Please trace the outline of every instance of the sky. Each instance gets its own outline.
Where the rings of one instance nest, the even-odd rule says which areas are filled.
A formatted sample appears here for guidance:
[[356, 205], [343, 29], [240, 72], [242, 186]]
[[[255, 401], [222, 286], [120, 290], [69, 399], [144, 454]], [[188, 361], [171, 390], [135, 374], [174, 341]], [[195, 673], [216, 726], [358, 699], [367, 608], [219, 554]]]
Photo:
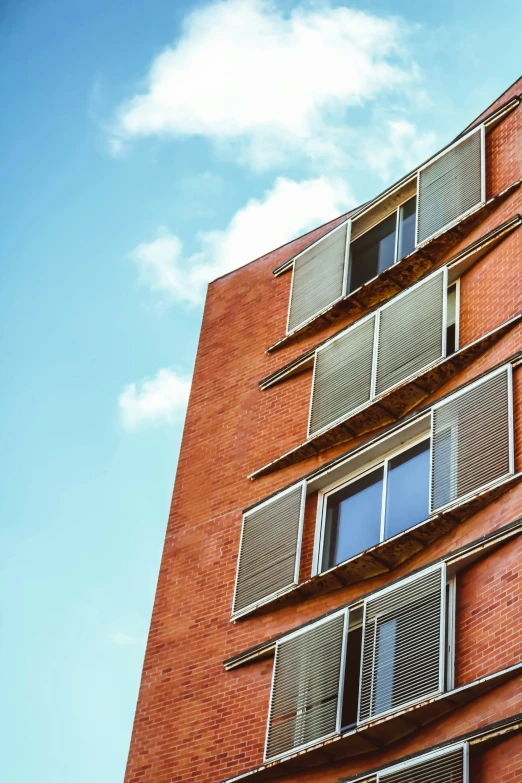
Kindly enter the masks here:
[[123, 777], [207, 282], [374, 196], [447, 143], [519, 76], [522, 6], [518, 0], [414, 2], [410, 0], [356, 0], [346, 3], [234, 0], [208, 3], [155, 0], [0, 0], [0, 92], [4, 109], [0, 132], [2, 227], [0, 234], [0, 400], [4, 414], [0, 419], [0, 637], [2, 772], [8, 783], [115, 783]]

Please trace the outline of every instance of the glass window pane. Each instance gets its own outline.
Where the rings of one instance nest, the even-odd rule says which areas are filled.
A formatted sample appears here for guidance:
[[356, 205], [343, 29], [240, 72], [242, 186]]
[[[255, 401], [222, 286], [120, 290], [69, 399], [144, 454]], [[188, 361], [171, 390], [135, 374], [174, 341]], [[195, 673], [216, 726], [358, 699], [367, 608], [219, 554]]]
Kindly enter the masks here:
[[355, 481], [329, 496], [327, 503], [325, 525], [325, 534], [323, 546], [323, 571], [378, 543], [380, 539], [383, 481], [383, 468], [380, 468]]
[[382, 272], [393, 264], [395, 260], [395, 249], [397, 216], [396, 211], [353, 242], [350, 249], [350, 291], [354, 291], [366, 282]]
[[397, 622], [396, 619], [392, 619], [378, 625], [377, 630], [377, 660], [375, 690], [374, 714], [379, 714], [392, 708], [393, 704], [393, 693], [395, 662], [395, 655]]
[[416, 208], [416, 197], [414, 197], [401, 206], [399, 220], [399, 237], [398, 256], [397, 260], [400, 260], [410, 253], [415, 249], [415, 230]]
[[385, 520], [385, 538], [389, 538], [408, 529], [418, 523], [426, 519], [429, 515], [429, 480], [430, 458], [430, 440], [426, 440], [390, 460], [388, 472]]

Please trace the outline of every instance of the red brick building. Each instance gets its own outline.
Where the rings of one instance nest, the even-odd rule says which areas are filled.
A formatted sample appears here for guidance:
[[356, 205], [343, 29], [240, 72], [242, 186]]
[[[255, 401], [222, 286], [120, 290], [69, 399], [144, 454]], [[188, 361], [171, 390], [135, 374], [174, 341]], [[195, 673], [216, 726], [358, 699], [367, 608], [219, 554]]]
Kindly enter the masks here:
[[442, 151], [372, 201], [210, 284], [208, 293], [131, 743], [125, 783], [259, 781], [425, 783], [511, 783], [522, 780], [522, 283], [522, 78], [502, 95]]

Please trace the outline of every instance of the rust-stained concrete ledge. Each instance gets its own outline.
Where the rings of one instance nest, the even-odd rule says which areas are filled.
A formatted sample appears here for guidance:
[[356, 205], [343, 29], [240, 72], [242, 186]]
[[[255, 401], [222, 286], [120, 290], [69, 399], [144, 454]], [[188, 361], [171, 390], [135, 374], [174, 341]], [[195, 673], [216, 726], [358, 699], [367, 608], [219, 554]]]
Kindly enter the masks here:
[[302, 326], [282, 338], [265, 351], [270, 354], [323, 330], [342, 318], [355, 314], [361, 314], [371, 308], [386, 301], [418, 280], [440, 262], [445, 255], [472, 230], [478, 225], [521, 185], [520, 179], [477, 208], [455, 225], [428, 240], [403, 259], [354, 291], [330, 305]]
[[399, 709], [387, 716], [364, 724], [323, 741], [309, 748], [265, 764], [222, 782], [229, 783], [246, 779], [258, 781], [275, 779], [290, 774], [325, 764], [335, 762], [381, 749], [465, 705], [522, 673], [522, 663], [519, 663], [407, 708]]
[[250, 474], [249, 478], [253, 480], [322, 453], [333, 446], [346, 442], [398, 420], [499, 341], [508, 332], [521, 321], [522, 315], [519, 314], [485, 335], [474, 341], [450, 356], [442, 359], [399, 385], [375, 398], [362, 408], [349, 415], [342, 421], [334, 424], [327, 429], [311, 437], [301, 444]]
[[[446, 554], [433, 561], [430, 565], [444, 562], [450, 572], [455, 573], [467, 567], [481, 558], [489, 555], [522, 533], [522, 518], [519, 518], [460, 547], [452, 552]], [[333, 609], [298, 626], [281, 633], [261, 643], [247, 649], [223, 661], [224, 668], [229, 671], [274, 655], [277, 640], [289, 634], [313, 624], [323, 619], [342, 608], [356, 608], [375, 593], [383, 588], [379, 587], [341, 606]], [[410, 576], [421, 572], [427, 567], [424, 565], [411, 572]], [[400, 576], [387, 584], [398, 584], [405, 576]], [[522, 472], [513, 477], [520, 480]]]
[[290, 588], [284, 593], [234, 617], [238, 620], [265, 613], [299, 603], [390, 571], [409, 559], [518, 484], [522, 478], [522, 472], [501, 479], [485, 489], [436, 513], [413, 527], [362, 552], [345, 561]]
[[[516, 214], [481, 237], [454, 256], [446, 261], [443, 266], [448, 267], [448, 285], [453, 282], [498, 245], [504, 239], [522, 224], [522, 215]], [[316, 350], [330, 340], [342, 333], [341, 331], [327, 338], [305, 352], [298, 357], [262, 379], [259, 384], [262, 391], [272, 387], [313, 367]], [[379, 308], [375, 307], [367, 312], [371, 312]], [[426, 274], [432, 273], [431, 267]], [[351, 323], [347, 328], [355, 325]]]

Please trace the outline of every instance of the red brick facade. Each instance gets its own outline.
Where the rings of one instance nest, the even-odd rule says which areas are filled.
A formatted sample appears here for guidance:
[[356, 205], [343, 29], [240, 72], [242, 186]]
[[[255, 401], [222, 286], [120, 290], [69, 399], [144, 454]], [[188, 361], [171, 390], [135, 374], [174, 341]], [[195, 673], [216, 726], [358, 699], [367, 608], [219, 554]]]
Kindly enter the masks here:
[[[217, 280], [209, 286], [145, 660], [126, 774], [126, 783], [176, 783], [189, 780], [215, 783], [252, 770], [262, 764], [273, 663], [272, 657], [226, 672], [222, 661], [356, 599], [522, 517], [522, 485], [516, 486], [389, 573], [314, 598], [232, 623], [230, 619], [243, 510], [305, 475], [318, 466], [379, 434], [372, 431], [353, 442], [333, 446], [325, 453], [253, 481], [247, 475], [305, 440], [311, 387], [311, 370], [262, 392], [258, 384], [262, 378], [355, 320], [353, 316], [269, 356], [265, 350], [285, 334], [291, 273], [273, 277], [273, 268], [334, 226], [339, 219]], [[457, 574], [455, 679], [457, 687], [522, 661], [522, 538], [514, 538]], [[280, 769], [282, 781], [330, 783], [383, 766], [522, 712], [522, 676], [516, 676], [483, 696], [378, 751], [292, 773]], [[460, 344], [464, 346], [522, 312], [522, 227], [512, 233], [461, 277]], [[486, 150], [487, 195], [488, 199], [522, 178], [522, 104], [488, 132]], [[495, 744], [471, 749], [470, 779], [477, 783], [512, 783], [522, 779], [522, 734], [514, 733]], [[424, 407], [522, 350], [522, 325], [516, 327], [418, 407]], [[517, 213], [522, 213], [522, 187], [507, 198], [447, 254], [448, 258]], [[317, 494], [310, 495], [306, 504], [300, 572], [302, 580], [310, 575]], [[514, 370], [515, 468], [522, 471], [522, 367]], [[522, 91], [521, 79], [485, 111], [485, 115]]]

